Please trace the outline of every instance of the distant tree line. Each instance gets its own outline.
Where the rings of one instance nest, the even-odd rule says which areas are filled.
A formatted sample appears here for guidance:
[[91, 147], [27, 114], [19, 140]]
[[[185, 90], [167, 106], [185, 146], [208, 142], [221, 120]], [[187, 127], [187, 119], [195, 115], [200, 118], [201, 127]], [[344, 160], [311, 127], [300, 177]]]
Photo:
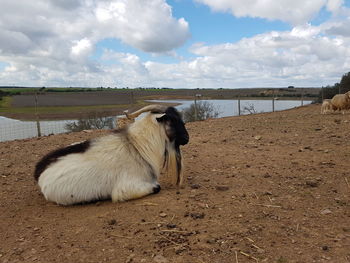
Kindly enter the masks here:
[[[299, 98], [301, 97], [301, 93], [289, 94], [276, 93], [276, 96], [281, 97], [289, 98], [296, 97], [294, 98]], [[257, 93], [256, 94], [252, 94], [244, 96], [240, 96], [243, 97], [256, 97], [271, 98], [272, 95], [271, 94]], [[306, 93], [302, 95], [304, 96], [302, 97], [307, 97], [314, 98], [316, 95], [310, 93]]]
[[343, 94], [349, 91], [350, 91], [350, 72], [346, 73], [342, 76], [340, 83], [336, 83], [332, 86], [330, 86], [322, 87], [318, 97], [317, 102], [322, 102], [322, 99], [329, 99], [333, 98], [334, 95], [339, 94]]

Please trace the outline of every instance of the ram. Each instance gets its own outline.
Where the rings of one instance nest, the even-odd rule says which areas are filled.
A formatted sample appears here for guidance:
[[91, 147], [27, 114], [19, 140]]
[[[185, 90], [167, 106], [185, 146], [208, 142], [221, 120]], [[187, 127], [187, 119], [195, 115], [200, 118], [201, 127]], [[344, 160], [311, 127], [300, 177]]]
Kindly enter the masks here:
[[67, 147], [53, 151], [41, 159], [36, 166], [34, 175], [43, 194], [47, 200], [63, 205], [68, 205], [110, 199], [114, 202], [135, 199], [154, 193], [158, 193], [161, 189], [157, 179], [163, 171], [175, 178], [177, 186], [182, 184], [182, 158], [180, 146], [188, 143], [189, 136], [179, 113], [175, 108], [158, 105], [150, 105], [126, 116], [130, 119], [134, 119], [142, 113], [147, 112], [145, 116], [126, 127], [115, 131], [110, 134], [94, 139], [71, 145]]

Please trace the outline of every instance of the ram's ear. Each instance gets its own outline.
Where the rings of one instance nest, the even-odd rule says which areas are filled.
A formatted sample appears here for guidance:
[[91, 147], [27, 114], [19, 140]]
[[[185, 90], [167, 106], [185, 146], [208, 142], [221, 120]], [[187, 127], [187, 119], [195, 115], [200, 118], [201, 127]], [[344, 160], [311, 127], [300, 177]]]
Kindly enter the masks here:
[[166, 114], [164, 113], [160, 113], [162, 114], [155, 114], [155, 119], [159, 122], [164, 122], [166, 119]]

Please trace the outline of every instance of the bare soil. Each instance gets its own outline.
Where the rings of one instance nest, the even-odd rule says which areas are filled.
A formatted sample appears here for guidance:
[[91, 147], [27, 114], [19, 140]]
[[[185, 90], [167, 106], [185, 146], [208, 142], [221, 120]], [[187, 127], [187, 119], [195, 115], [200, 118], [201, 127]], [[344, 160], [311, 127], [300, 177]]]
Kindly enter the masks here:
[[350, 132], [350, 114], [319, 115], [320, 105], [311, 105], [287, 111], [210, 120], [186, 124], [190, 135], [190, 143], [183, 148], [186, 180], [183, 188], [178, 189], [169, 183], [167, 177], [161, 180], [162, 189], [160, 193], [137, 200], [121, 203], [107, 201], [86, 205], [63, 207], [47, 202], [41, 194], [33, 178], [33, 170], [36, 162], [50, 150], [78, 141], [102, 135], [107, 131], [82, 132], [0, 143], [0, 262], [159, 262], [209, 262], [213, 263], [274, 262], [280, 263], [299, 262], [332, 262], [337, 263], [350, 262]]

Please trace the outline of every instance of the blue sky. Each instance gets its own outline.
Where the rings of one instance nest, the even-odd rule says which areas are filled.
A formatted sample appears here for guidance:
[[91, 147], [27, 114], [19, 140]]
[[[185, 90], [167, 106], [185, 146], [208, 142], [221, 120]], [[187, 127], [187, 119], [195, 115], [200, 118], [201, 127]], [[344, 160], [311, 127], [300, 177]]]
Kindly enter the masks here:
[[14, 3], [4, 0], [0, 1], [0, 85], [55, 86], [113, 86], [124, 87], [153, 86], [179, 88], [225, 88], [303, 86], [314, 86], [331, 85], [339, 81], [342, 75], [350, 70], [350, 1], [336, 0], [281, 0], [277, 2], [272, 0], [220, 0], [150, 0], [146, 2], [141, 0], [109, 0], [101, 1], [71, 0], [51, 1], [39, 0], [32, 4], [24, 0]]
[[[282, 21], [271, 21], [264, 19], [247, 17], [237, 18], [227, 13], [221, 13], [212, 11], [208, 6], [186, 0], [175, 0], [166, 2], [171, 6], [174, 17], [179, 18], [183, 17], [189, 23], [190, 27], [191, 37], [180, 47], [175, 49], [178, 55], [186, 58], [195, 57], [188, 49], [194, 44], [198, 42], [203, 42], [209, 45], [212, 45], [229, 42], [235, 42], [245, 37], [249, 37], [274, 30], [281, 31], [291, 29], [290, 25]], [[108, 48], [121, 52], [127, 52], [136, 54], [145, 60], [152, 60], [165, 63], [171, 63], [176, 62], [176, 58], [170, 55], [159, 54], [157, 55], [147, 53], [127, 45], [116, 39], [106, 39], [99, 42], [96, 47], [93, 57], [98, 58], [100, 57], [104, 48]], [[321, 18], [330, 14], [326, 12], [320, 19], [325, 20]]]
[[191, 42], [205, 42], [210, 45], [215, 44], [219, 44], [225, 42], [235, 42], [245, 37], [250, 37], [255, 35], [273, 30], [277, 30], [279, 31], [289, 29], [290, 25], [281, 21], [271, 21], [264, 19], [258, 18], [244, 17], [238, 18], [228, 13], [216, 12], [212, 11], [209, 6], [208, 6], [190, 1], [178, 1], [167, 1], [172, 7], [174, 16], [179, 18], [184, 17], [189, 22], [192, 35]]

